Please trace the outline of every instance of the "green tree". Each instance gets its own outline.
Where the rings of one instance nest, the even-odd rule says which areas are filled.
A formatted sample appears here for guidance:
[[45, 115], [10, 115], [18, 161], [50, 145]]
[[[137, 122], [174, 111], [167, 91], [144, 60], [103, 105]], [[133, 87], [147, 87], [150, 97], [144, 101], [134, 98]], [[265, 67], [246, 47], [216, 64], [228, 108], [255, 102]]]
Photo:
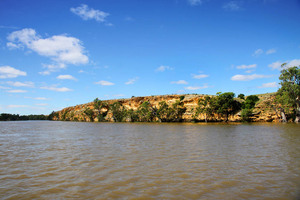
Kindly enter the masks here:
[[163, 102], [159, 102], [159, 107], [157, 111], [157, 116], [160, 122], [169, 122], [171, 119], [171, 113], [172, 111], [168, 105], [165, 101], [161, 101]]
[[213, 114], [213, 111], [210, 105], [212, 98], [209, 96], [205, 96], [204, 99], [199, 99], [198, 103], [198, 107], [197, 105], [195, 112], [195, 117], [199, 116], [200, 113], [203, 113], [205, 117], [205, 122], [207, 122], [207, 118]]
[[153, 121], [156, 116], [156, 112], [157, 110], [151, 106], [150, 102], [146, 101], [142, 103], [139, 107], [137, 111], [139, 117], [139, 121], [145, 122], [149, 122]]
[[217, 93], [217, 97], [216, 98], [214, 102], [213, 100], [213, 110], [218, 114], [225, 115], [225, 121], [228, 121], [228, 116], [235, 113], [240, 110], [241, 106], [241, 103], [240, 103], [234, 99], [235, 95], [233, 92], [228, 92], [224, 93]]
[[281, 87], [277, 92], [276, 97], [276, 101], [281, 104], [281, 111], [282, 115], [285, 115], [283, 109], [286, 108], [292, 108], [295, 115], [295, 122], [300, 122], [300, 70], [299, 66], [289, 67], [288, 68], [286, 63], [285, 62], [282, 66], [281, 74], [279, 78], [281, 82], [280, 83]]
[[119, 102], [117, 102], [119, 101], [115, 102], [109, 106], [109, 107], [111, 111], [113, 116], [112, 116], [114, 121], [117, 122], [122, 122], [125, 118], [127, 114], [126, 108]]
[[243, 99], [245, 99], [245, 95], [244, 94], [240, 94], [239, 93], [238, 98]]
[[170, 111], [171, 115], [170, 118], [171, 116], [172, 121], [173, 121], [177, 122], [182, 121], [182, 117], [186, 110], [186, 107], [185, 107], [183, 102], [179, 100], [176, 100], [176, 102], [172, 104], [172, 110]]
[[84, 113], [90, 120], [92, 123], [94, 120], [94, 116], [93, 118], [94, 114], [94, 111], [89, 108], [86, 108], [84, 111]]
[[107, 110], [106, 112], [102, 112], [103, 107], [104, 108], [108, 109], [108, 107], [107, 103], [102, 101], [97, 98], [95, 99], [94, 100], [94, 109], [95, 109], [97, 113], [97, 117], [99, 122], [101, 121], [105, 121], [105, 117], [107, 114]]
[[255, 105], [259, 100], [258, 96], [256, 95], [251, 95], [247, 97], [245, 101], [244, 103], [243, 101], [242, 108], [247, 109], [252, 109], [256, 106]]
[[256, 104], [259, 100], [258, 96], [254, 95], [251, 95], [246, 98], [246, 99], [242, 104], [242, 108], [241, 115], [242, 121], [249, 121], [247, 122], [251, 121], [251, 118], [250, 118], [253, 114], [253, 110]]

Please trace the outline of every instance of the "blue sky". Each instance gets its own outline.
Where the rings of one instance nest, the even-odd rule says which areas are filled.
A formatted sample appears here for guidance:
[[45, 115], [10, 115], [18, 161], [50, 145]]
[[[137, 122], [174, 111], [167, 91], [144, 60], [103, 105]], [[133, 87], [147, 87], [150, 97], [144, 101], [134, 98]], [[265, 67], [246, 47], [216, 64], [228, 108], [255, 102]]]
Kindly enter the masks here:
[[59, 110], [65, 107], [90, 102], [97, 97], [101, 99], [128, 98], [132, 96], [143, 96], [169, 94], [186, 94], [190, 93], [209, 94], [232, 91], [236, 94], [257, 94], [277, 91], [281, 64], [286, 61], [289, 66], [300, 65], [300, 0], [239, 0], [235, 1], [225, 0], [159, 0], [147, 1], [129, 0], [75, 0], [69, 1], [47, 0], [0, 0], [0, 113], [33, 114], [48, 114], [54, 110]]

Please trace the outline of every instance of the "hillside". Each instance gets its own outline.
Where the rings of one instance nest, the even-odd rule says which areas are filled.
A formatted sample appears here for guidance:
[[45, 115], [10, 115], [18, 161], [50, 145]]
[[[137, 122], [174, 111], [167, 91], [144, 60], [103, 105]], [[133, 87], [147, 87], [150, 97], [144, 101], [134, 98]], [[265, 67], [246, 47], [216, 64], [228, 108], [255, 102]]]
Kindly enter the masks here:
[[[187, 94], [185, 95], [160, 95], [156, 96], [134, 97], [128, 99], [124, 99], [104, 100], [100, 102], [108, 106], [104, 106], [100, 109], [96, 109], [94, 102], [68, 107], [54, 113], [53, 120], [72, 121], [108, 121], [110, 122], [117, 121], [112, 111], [109, 106], [117, 103], [122, 109], [127, 111], [131, 110], [133, 112], [138, 110], [141, 105], [145, 102], [149, 102], [149, 104], [154, 111], [160, 108], [160, 102], [165, 101], [170, 108], [174, 104], [180, 102], [180, 107], [184, 108], [183, 112], [180, 117], [177, 121], [189, 122], [194, 121], [204, 121], [206, 116], [202, 113], [195, 117], [195, 111], [198, 104], [199, 99], [203, 99], [209, 95], [191, 94]], [[253, 110], [253, 114], [250, 115], [251, 121], [256, 122], [275, 122], [280, 121], [280, 116], [276, 112], [274, 108], [274, 101], [275, 93], [269, 93], [265, 94], [258, 94], [259, 100], [255, 105]], [[240, 111], [228, 116], [228, 121], [232, 122], [236, 122], [241, 121], [241, 112]], [[213, 114], [212, 116], [208, 117], [208, 121], [225, 121], [225, 116], [217, 114]], [[128, 122], [133, 121], [130, 117], [124, 117], [124, 121]], [[162, 121], [156, 117], [155, 117], [151, 121]], [[97, 117], [99, 113], [104, 113], [101, 118]], [[237, 101], [242, 102], [243, 100], [235, 98]]]

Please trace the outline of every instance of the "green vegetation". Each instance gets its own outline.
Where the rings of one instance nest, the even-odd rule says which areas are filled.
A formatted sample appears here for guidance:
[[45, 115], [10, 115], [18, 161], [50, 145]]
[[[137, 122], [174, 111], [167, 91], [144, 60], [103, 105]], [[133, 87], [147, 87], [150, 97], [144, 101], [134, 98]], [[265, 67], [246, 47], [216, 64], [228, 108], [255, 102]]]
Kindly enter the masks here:
[[282, 81], [280, 82], [281, 88], [277, 91], [276, 98], [276, 102], [280, 110], [282, 121], [287, 121], [286, 119], [285, 112], [291, 113], [291, 115], [295, 122], [300, 122], [300, 68], [296, 66], [287, 68], [286, 64], [285, 62], [282, 66], [281, 74], [279, 78]]
[[242, 121], [246, 121], [249, 122], [251, 121], [251, 117], [253, 114], [253, 110], [256, 104], [259, 100], [258, 96], [254, 95], [251, 95], [246, 98], [246, 99], [242, 104], [242, 108], [241, 115]]
[[0, 116], [0, 121], [14, 121], [31, 120], [51, 120], [52, 118], [48, 117], [50, 116], [42, 115], [21, 115], [15, 114], [1, 113]]
[[104, 112], [101, 110], [104, 109], [108, 110], [108, 106], [107, 103], [106, 103], [102, 101], [97, 98], [94, 101], [94, 109], [96, 110], [97, 114], [97, 118], [99, 122], [104, 121], [105, 121], [105, 118], [107, 114], [107, 110], [106, 112]]

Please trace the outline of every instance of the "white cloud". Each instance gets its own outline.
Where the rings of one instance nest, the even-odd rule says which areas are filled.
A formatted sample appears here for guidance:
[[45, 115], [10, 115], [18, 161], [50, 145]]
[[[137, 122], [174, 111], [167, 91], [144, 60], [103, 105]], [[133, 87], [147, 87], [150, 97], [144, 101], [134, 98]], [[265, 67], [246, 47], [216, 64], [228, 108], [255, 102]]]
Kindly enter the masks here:
[[196, 90], [208, 88], [208, 86], [206, 85], [202, 86], [190, 86], [184, 88], [187, 90]]
[[200, 79], [208, 77], [210, 75], [202, 74], [197, 75], [193, 74], [192, 77], [195, 79]]
[[18, 45], [11, 42], [9, 42], [6, 44], [7, 46], [10, 50], [13, 49], [17, 49], [22, 48], [22, 45]]
[[60, 75], [56, 77], [58, 78], [56, 79], [67, 80], [78, 80], [76, 78], [71, 75]]
[[262, 86], [257, 87], [259, 88], [277, 88], [278, 86], [279, 85], [275, 82], [272, 82], [268, 83], [262, 84]]
[[32, 99], [39, 100], [47, 100], [47, 98], [43, 97], [36, 97]]
[[236, 81], [248, 81], [256, 79], [264, 78], [268, 78], [272, 76], [268, 75], [263, 75], [257, 74], [254, 74], [250, 75], [233, 75], [235, 76], [231, 77], [231, 80]]
[[236, 1], [231, 1], [229, 2], [228, 2], [223, 5], [223, 9], [230, 11], [237, 11], [241, 10], [240, 2]]
[[96, 10], [92, 8], [89, 8], [87, 5], [83, 4], [82, 5], [76, 8], [71, 8], [70, 11], [82, 18], [84, 20], [91, 20], [93, 19], [99, 22], [104, 22], [106, 17], [110, 14], [99, 10]]
[[251, 73], [256, 70], [248, 70], [244, 72], [247, 73]]
[[24, 90], [10, 90], [6, 92], [13, 93], [26, 93], [28, 91]]
[[26, 76], [27, 74], [27, 73], [14, 68], [9, 66], [1, 66], [0, 69], [0, 79], [13, 78], [15, 78], [19, 76]]
[[109, 86], [114, 85], [114, 83], [107, 81], [102, 80], [94, 83], [97, 84], [104, 86]]
[[238, 69], [250, 69], [255, 68], [258, 66], [255, 64], [251, 64], [253, 65], [242, 65], [235, 67]]
[[275, 69], [281, 69], [282, 62], [278, 61], [276, 62], [275, 62], [271, 64], [267, 65], [274, 70]]
[[167, 70], [173, 70], [173, 68], [169, 66], [163, 66], [163, 65], [159, 67], [156, 69], [156, 71], [161, 72], [163, 72]]
[[181, 80], [177, 81], [172, 81], [171, 84], [188, 84], [188, 82], [184, 80]]
[[270, 49], [266, 51], [267, 56], [268, 55], [276, 53], [277, 50], [273, 48], [274, 49]]
[[130, 79], [126, 82], [125, 83], [126, 85], [133, 84], [139, 79], [139, 77], [135, 77], [137, 78]]
[[8, 105], [5, 107], [10, 108], [21, 108], [30, 107], [27, 105]]
[[51, 87], [47, 86], [43, 86], [45, 87], [41, 87], [41, 89], [52, 90], [50, 91], [64, 92], [72, 91], [73, 90], [65, 87], [63, 87], [59, 88], [54, 86], [49, 86]]
[[45, 103], [38, 103], [40, 104], [36, 104], [34, 105], [41, 106], [47, 106], [49, 104]]
[[0, 86], [0, 89], [8, 90], [11, 89], [10, 87]]
[[286, 68], [288, 68], [296, 66], [300, 66], [300, 59], [295, 59], [293, 60], [284, 62], [278, 61], [277, 61], [273, 63], [268, 65], [272, 70], [276, 69], [280, 70], [282, 69], [281, 65], [284, 63], [287, 63], [285, 67]]
[[16, 81], [18, 82], [9, 81], [5, 83], [9, 84], [8, 85], [16, 87], [34, 87], [34, 83], [29, 81], [30, 82], [20, 82]]
[[45, 65], [47, 64], [42, 64], [44, 69], [45, 67], [46, 69], [47, 70], [40, 72], [39, 73], [39, 74], [44, 75], [49, 75], [53, 72], [56, 72], [60, 70], [61, 69], [65, 69], [66, 67], [66, 65], [62, 63], [59, 63], [55, 65], [53, 64]]
[[188, 0], [188, 3], [193, 6], [201, 5], [203, 2], [203, 0]]
[[287, 68], [293, 67], [296, 66], [300, 66], [300, 59], [294, 59], [294, 60], [287, 62]]
[[258, 49], [251, 55], [254, 56], [258, 56], [262, 54], [263, 54], [264, 51], [262, 49]]
[[19, 31], [12, 32], [7, 38], [10, 42], [7, 43], [7, 45], [12, 46], [12, 44], [16, 45], [19, 47], [26, 47], [42, 56], [48, 57], [59, 64], [51, 66], [50, 64], [48, 68], [62, 68], [62, 65], [67, 64], [73, 64], [75, 65], [88, 63], [89, 59], [84, 53], [84, 48], [80, 40], [74, 37], [70, 37], [65, 35], [56, 35], [44, 39], [37, 35], [35, 29], [26, 28], [28, 29], [23, 29]]

